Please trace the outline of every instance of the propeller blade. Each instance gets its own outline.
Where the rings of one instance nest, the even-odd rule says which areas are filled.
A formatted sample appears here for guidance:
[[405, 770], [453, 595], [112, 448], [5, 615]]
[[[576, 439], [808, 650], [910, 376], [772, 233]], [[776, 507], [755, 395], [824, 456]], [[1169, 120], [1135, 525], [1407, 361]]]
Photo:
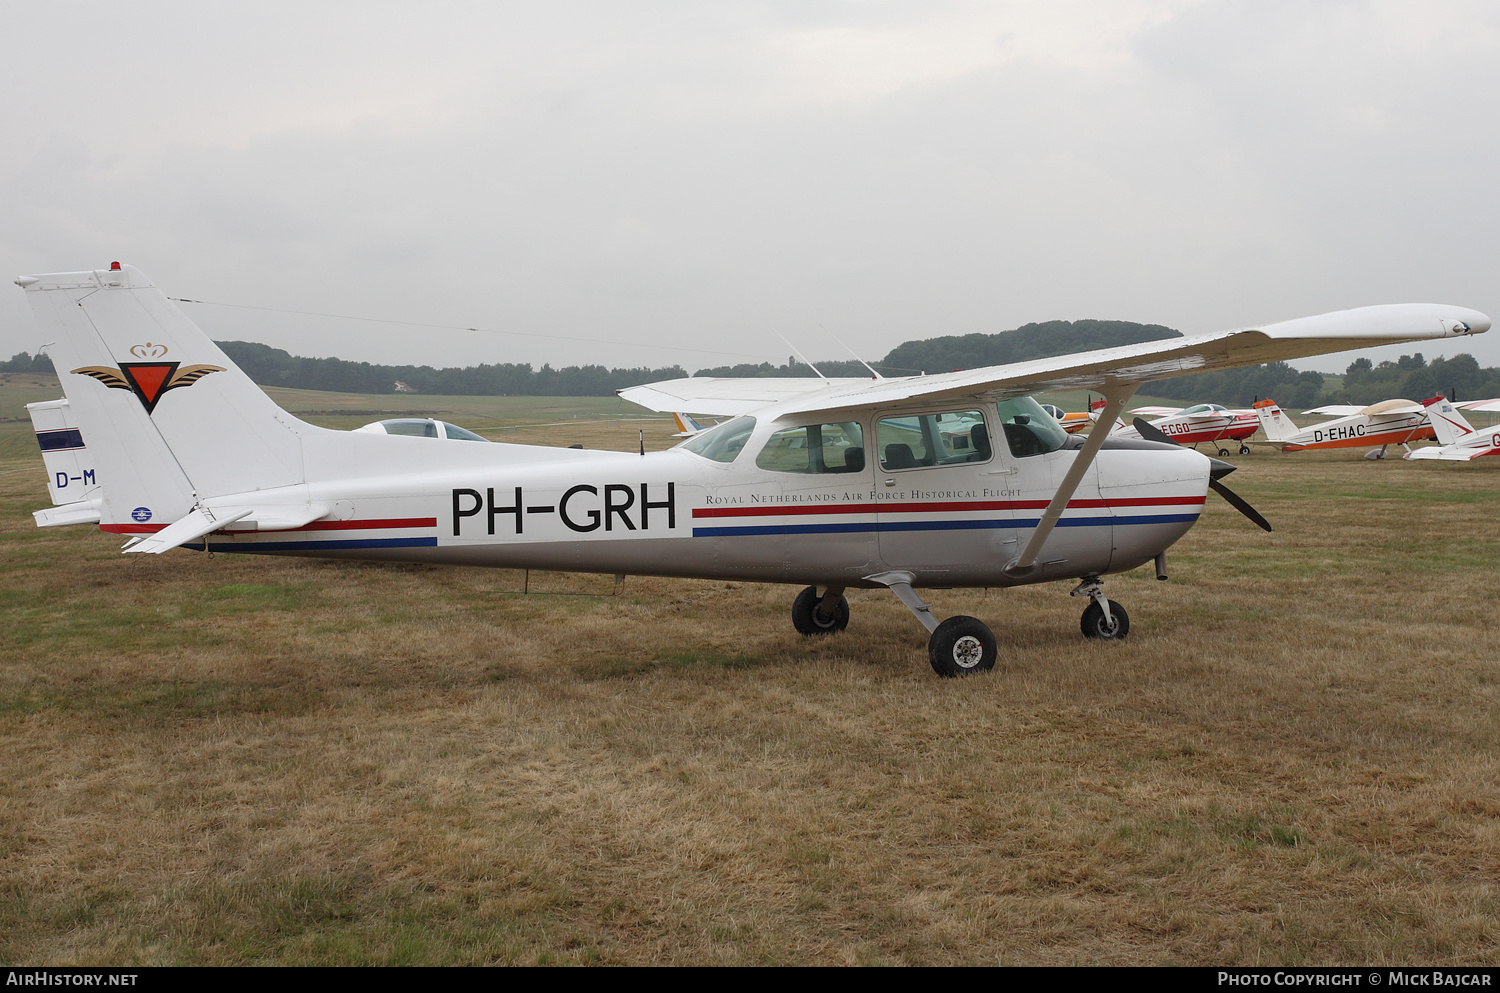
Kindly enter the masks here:
[[[1273, 530], [1269, 522], [1247, 502], [1218, 480], [1238, 468], [1229, 463], [1216, 459], [1210, 459], [1211, 465], [1209, 486], [1244, 516], [1265, 531], [1269, 532]], [[1177, 444], [1172, 438], [1142, 418], [1138, 417], [1133, 420], [1133, 425], [1143, 438], [1149, 440]]]
[[1267, 532], [1272, 532], [1272, 527], [1267, 520], [1249, 504], [1217, 479], [1211, 478], [1209, 482], [1209, 486], [1249, 520]]
[[1138, 416], [1132, 420], [1132, 425], [1143, 439], [1177, 445], [1176, 441], [1149, 422]]

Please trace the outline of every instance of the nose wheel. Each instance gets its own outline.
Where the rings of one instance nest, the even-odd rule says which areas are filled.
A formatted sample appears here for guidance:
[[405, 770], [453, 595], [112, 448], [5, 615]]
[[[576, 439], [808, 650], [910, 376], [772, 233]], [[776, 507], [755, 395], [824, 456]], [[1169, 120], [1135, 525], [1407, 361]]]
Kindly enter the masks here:
[[1116, 602], [1108, 599], [1104, 596], [1101, 583], [1096, 576], [1082, 582], [1070, 595], [1091, 597], [1092, 601], [1083, 612], [1080, 623], [1082, 633], [1086, 638], [1102, 640], [1121, 640], [1129, 633], [1129, 618], [1127, 612]]

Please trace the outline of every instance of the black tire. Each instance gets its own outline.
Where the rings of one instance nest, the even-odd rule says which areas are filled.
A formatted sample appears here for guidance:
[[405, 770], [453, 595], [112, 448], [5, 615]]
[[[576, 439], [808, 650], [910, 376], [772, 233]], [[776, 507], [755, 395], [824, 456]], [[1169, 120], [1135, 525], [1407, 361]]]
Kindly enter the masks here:
[[1082, 615], [1080, 627], [1084, 636], [1091, 639], [1112, 640], [1124, 639], [1129, 631], [1129, 617], [1125, 610], [1113, 600], [1109, 600], [1110, 615], [1114, 623], [1113, 628], [1106, 623], [1103, 611], [1097, 602], [1091, 602]]
[[795, 599], [792, 606], [792, 619], [795, 630], [804, 635], [832, 634], [842, 631], [847, 627], [850, 617], [850, 609], [846, 598], [840, 594], [830, 616], [820, 616], [817, 609], [820, 599], [816, 587], [810, 586], [801, 591]]
[[1218, 450], [1218, 455], [1221, 457], [1229, 457], [1231, 454], [1230, 450], [1226, 448], [1220, 447]]
[[929, 658], [932, 668], [938, 675], [948, 678], [964, 676], [993, 669], [998, 653], [997, 642], [991, 630], [976, 618], [960, 615], [944, 620], [933, 632], [929, 641]]
[[1239, 449], [1239, 454], [1243, 456], [1251, 454], [1251, 449], [1248, 445], [1242, 444]]

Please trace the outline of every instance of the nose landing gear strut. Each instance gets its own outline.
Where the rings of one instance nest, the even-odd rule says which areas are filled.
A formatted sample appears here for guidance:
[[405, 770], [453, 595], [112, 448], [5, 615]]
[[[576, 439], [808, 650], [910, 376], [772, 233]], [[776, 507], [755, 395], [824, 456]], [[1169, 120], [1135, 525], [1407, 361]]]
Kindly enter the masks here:
[[1123, 639], [1129, 632], [1129, 618], [1124, 608], [1116, 602], [1105, 598], [1100, 577], [1092, 576], [1084, 579], [1069, 595], [1077, 597], [1089, 597], [1092, 601], [1082, 614], [1080, 626], [1084, 636], [1093, 639], [1114, 640]]

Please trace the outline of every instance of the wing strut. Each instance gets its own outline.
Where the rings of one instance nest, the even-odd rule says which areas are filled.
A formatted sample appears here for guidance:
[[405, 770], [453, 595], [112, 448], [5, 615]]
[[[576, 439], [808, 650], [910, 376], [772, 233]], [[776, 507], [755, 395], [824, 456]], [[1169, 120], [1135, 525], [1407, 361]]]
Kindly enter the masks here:
[[1030, 539], [1019, 557], [1002, 570], [1007, 576], [1022, 578], [1034, 572], [1040, 551], [1081, 481], [1135, 390], [1135, 386], [1131, 384], [1119, 388], [1118, 392], [1105, 391], [1105, 405], [1087, 436], [1085, 443], [1065, 475], [1054, 496], [1044, 511]]

